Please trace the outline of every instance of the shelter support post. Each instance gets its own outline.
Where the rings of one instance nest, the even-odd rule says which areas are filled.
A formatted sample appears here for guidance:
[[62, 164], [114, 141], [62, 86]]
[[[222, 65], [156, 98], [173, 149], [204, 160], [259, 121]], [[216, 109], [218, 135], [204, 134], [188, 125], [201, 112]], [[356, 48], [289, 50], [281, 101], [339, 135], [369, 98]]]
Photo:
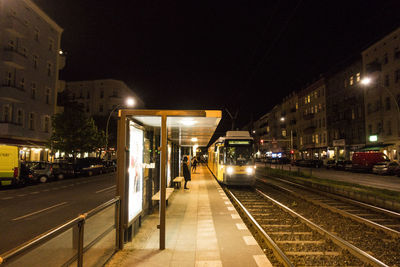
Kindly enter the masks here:
[[159, 206], [160, 218], [160, 222], [159, 226], [160, 232], [160, 245], [159, 243], [160, 250], [165, 250], [166, 232], [166, 224], [165, 226], [166, 220], [166, 176], [167, 154], [167, 116], [163, 114], [161, 124], [161, 163], [160, 188], [160, 202]]

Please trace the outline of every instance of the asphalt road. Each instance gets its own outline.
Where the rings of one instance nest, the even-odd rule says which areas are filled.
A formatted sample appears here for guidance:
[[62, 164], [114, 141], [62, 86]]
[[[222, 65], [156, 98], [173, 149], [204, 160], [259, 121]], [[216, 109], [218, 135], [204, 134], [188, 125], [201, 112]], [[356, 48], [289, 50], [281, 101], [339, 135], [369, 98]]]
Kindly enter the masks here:
[[110, 173], [97, 176], [69, 179], [42, 184], [31, 185], [22, 188], [0, 189], [0, 254], [21, 244], [33, 238], [90, 210], [111, 199], [115, 196], [115, 177], [116, 173]]
[[[311, 172], [313, 176], [324, 179], [328, 179], [349, 182], [367, 186], [396, 191], [400, 191], [400, 177], [394, 176], [382, 175], [378, 175], [370, 173], [344, 171], [322, 168], [313, 168], [293, 166], [289, 164], [282, 165], [278, 165], [266, 163], [267, 167], [283, 169], [288, 170], [296, 170], [300, 169], [301, 171], [308, 174]], [[265, 166], [265, 163], [257, 163], [258, 166]]]

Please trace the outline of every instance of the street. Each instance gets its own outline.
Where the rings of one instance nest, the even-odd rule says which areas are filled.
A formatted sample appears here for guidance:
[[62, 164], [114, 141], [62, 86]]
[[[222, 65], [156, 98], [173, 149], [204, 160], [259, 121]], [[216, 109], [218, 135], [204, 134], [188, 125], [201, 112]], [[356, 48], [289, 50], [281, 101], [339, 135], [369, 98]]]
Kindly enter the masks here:
[[0, 254], [21, 244], [41, 234], [82, 214], [111, 199], [115, 196], [115, 177], [116, 173], [110, 173], [97, 176], [76, 178], [42, 184], [38, 184], [20, 188], [0, 189], [0, 223], [1, 227], [0, 250]]
[[400, 177], [395, 176], [375, 175], [377, 174], [368, 173], [345, 171], [337, 170], [333, 169], [319, 168], [314, 168], [294, 166], [287, 164], [279, 165], [281, 164], [257, 163], [257, 166], [262, 167], [266, 166], [271, 168], [289, 170], [296, 171], [299, 169], [306, 174], [312, 173], [312, 175], [318, 178], [335, 180], [348, 182], [373, 187], [385, 189], [396, 191], [400, 191]]

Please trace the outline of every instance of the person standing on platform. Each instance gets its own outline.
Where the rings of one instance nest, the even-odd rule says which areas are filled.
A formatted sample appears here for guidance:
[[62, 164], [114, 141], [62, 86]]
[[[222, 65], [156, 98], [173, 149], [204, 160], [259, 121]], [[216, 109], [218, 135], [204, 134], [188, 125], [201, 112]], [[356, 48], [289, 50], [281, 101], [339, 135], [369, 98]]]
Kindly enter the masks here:
[[185, 156], [183, 159], [183, 165], [182, 163], [183, 167], [182, 165], [183, 170], [183, 174], [185, 181], [184, 185], [184, 189], [188, 189], [187, 186], [187, 182], [191, 180], [191, 175], [188, 165], [188, 158]]
[[192, 163], [192, 173], [195, 173], [198, 162], [197, 157], [194, 157]]

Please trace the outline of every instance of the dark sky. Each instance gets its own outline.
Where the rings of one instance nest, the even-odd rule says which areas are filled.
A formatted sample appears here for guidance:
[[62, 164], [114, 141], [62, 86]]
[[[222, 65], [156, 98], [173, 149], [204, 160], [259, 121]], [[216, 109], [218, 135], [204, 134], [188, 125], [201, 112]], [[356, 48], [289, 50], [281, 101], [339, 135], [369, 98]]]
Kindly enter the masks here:
[[345, 60], [358, 53], [369, 44], [400, 26], [400, 0], [299, 1], [203, 0], [199, 1], [135, 0], [128, 1], [92, 0], [33, 0], [63, 28], [62, 48], [67, 54], [67, 64], [62, 73], [62, 78], [68, 80], [82, 80], [111, 78], [123, 80], [144, 100], [148, 108], [222, 109], [226, 107], [233, 111], [239, 109], [239, 124], [250, 121], [251, 114], [256, 118], [265, 113], [291, 91], [300, 89], [336, 64]]

